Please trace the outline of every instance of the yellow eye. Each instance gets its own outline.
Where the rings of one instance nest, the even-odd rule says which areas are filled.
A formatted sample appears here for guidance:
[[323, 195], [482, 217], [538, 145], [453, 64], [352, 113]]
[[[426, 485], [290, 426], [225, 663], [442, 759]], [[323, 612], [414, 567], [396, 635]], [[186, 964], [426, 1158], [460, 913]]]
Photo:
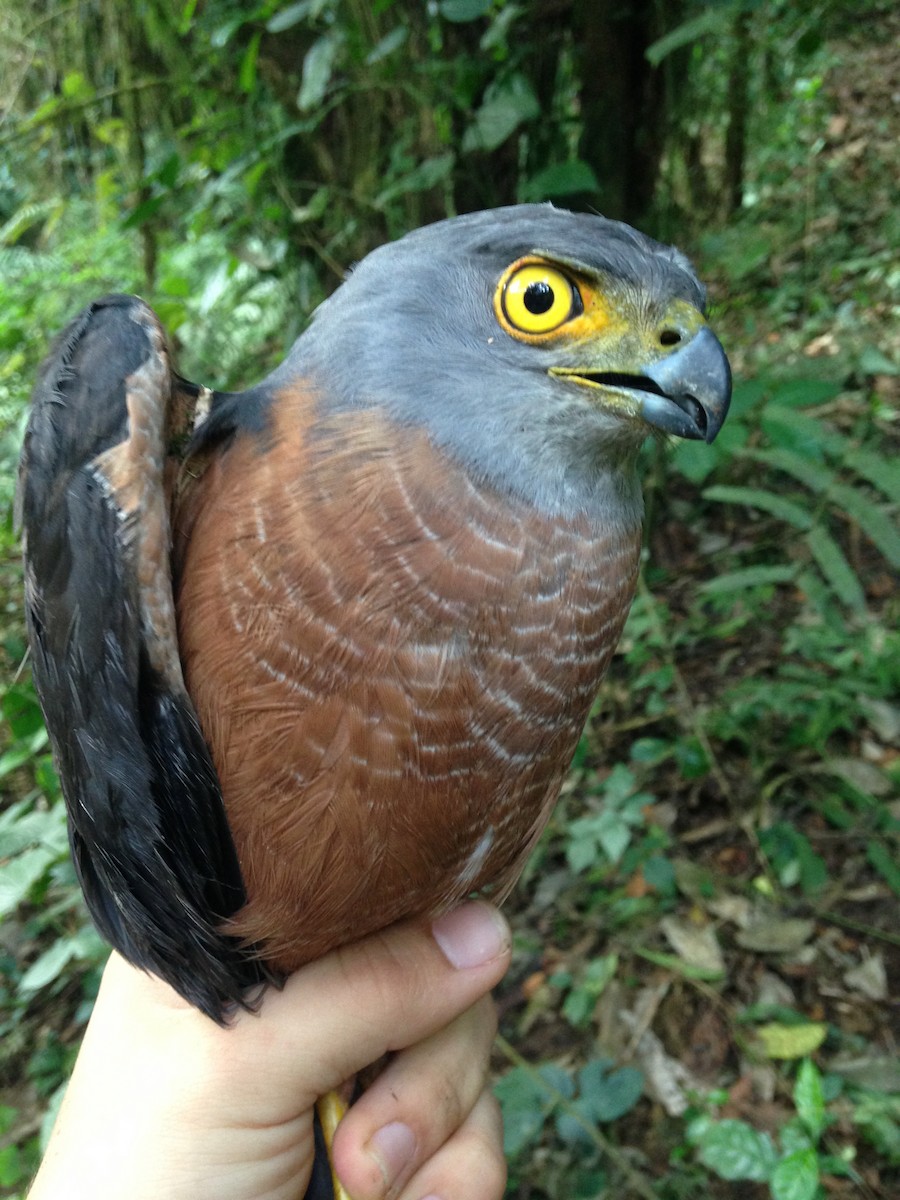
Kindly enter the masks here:
[[516, 268], [503, 285], [502, 300], [503, 314], [513, 328], [527, 334], [541, 335], [552, 331], [583, 310], [580, 294], [572, 281], [558, 269], [545, 264], [531, 262]]

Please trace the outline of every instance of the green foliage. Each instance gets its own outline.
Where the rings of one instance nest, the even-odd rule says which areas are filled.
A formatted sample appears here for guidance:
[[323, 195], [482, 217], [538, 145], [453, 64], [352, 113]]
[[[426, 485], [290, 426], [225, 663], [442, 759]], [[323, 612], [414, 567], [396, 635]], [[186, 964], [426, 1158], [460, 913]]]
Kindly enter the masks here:
[[574, 820], [569, 827], [568, 842], [566, 853], [570, 868], [577, 873], [599, 862], [619, 863], [628, 846], [634, 829], [642, 824], [644, 806], [653, 803], [653, 797], [637, 790], [635, 775], [624, 765], [618, 764], [598, 788], [597, 807], [593, 814]]
[[567, 992], [561, 1011], [566, 1020], [575, 1027], [586, 1027], [593, 1015], [598, 1000], [615, 975], [619, 962], [617, 954], [608, 954], [588, 961], [575, 976], [566, 971], [558, 972], [550, 978], [550, 984]]
[[[0, 1188], [8, 1189], [26, 1187], [38, 1164], [39, 1158], [37, 1139], [32, 1138], [22, 1146], [11, 1143], [0, 1148]], [[0, 1105], [0, 1138], [5, 1139], [14, 1132], [20, 1114], [16, 1108], [8, 1105]]]
[[556, 1135], [567, 1145], [596, 1146], [595, 1127], [618, 1119], [632, 1110], [642, 1095], [643, 1078], [639, 1070], [629, 1067], [617, 1068], [611, 1060], [596, 1057], [576, 1071], [570, 1072], [549, 1063], [535, 1070], [521, 1065], [507, 1073], [494, 1087], [504, 1115], [504, 1151], [514, 1161], [539, 1139], [550, 1122]]
[[793, 1098], [796, 1116], [779, 1129], [777, 1141], [766, 1133], [760, 1133], [743, 1120], [731, 1119], [717, 1120], [706, 1114], [695, 1116], [686, 1127], [687, 1142], [694, 1147], [701, 1163], [720, 1178], [731, 1181], [748, 1180], [767, 1184], [772, 1200], [822, 1200], [826, 1194], [820, 1181], [823, 1175], [853, 1175], [847, 1157], [830, 1153], [820, 1144], [830, 1120], [826, 1108], [822, 1077], [812, 1060], [806, 1058], [800, 1065], [793, 1088]]
[[[74, 1015], [76, 1028], [86, 1020], [107, 950], [86, 916], [69, 855], [65, 811], [37, 701], [30, 682], [10, 685], [1, 698], [7, 739], [0, 761], [0, 782], [15, 787], [21, 796], [0, 810], [0, 921], [6, 922], [7, 934], [21, 947], [15, 958], [6, 949], [0, 956], [0, 1078], [20, 1070], [40, 1103], [48, 1105], [70, 1074], [76, 1048], [60, 1039], [53, 1025], [35, 1021], [32, 1005], [38, 995], [44, 1012], [72, 992], [84, 1002]], [[0, 1149], [0, 1187], [23, 1187], [33, 1174], [45, 1141], [30, 1133]], [[4, 1111], [8, 1129], [0, 1129], [0, 1135], [15, 1136], [20, 1113], [14, 1108]]]

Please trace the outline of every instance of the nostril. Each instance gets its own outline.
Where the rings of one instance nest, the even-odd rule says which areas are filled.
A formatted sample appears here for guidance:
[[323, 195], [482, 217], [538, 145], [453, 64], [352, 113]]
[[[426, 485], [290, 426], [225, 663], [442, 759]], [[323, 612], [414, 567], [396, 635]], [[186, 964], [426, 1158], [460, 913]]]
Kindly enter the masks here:
[[671, 346], [679, 343], [682, 339], [682, 334], [678, 331], [674, 329], [665, 329], [660, 332], [659, 339], [661, 345], [666, 346]]

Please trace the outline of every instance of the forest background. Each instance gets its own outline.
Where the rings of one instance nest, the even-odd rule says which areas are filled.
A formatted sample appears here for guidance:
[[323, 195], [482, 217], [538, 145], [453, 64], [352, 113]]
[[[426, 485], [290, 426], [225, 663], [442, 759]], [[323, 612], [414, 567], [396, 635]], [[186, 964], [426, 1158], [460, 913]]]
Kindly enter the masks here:
[[715, 446], [647, 447], [644, 464], [647, 515], [644, 574], [629, 623], [551, 825], [510, 905], [516, 935], [514, 967], [501, 989], [496, 1085], [505, 1115], [511, 1198], [890, 1197], [900, 1192], [900, 1070], [897, 1059], [900, 725], [897, 420], [900, 385], [898, 134], [900, 15], [893, 4], [818, 0], [428, 0], [267, 0], [3, 1], [0, 16], [0, 563], [3, 673], [0, 763], [0, 1196], [23, 1195], [75, 1056], [106, 952], [87, 922], [66, 852], [63, 809], [29, 675], [22, 626], [21, 575], [12, 511], [16, 464], [32, 379], [51, 337], [84, 302], [109, 290], [139, 290], [164, 318], [186, 375], [222, 387], [248, 385], [281, 358], [313, 308], [368, 249], [424, 222], [477, 208], [543, 199], [624, 219], [689, 251], [711, 289], [714, 323], [731, 355], [737, 380], [732, 416]]

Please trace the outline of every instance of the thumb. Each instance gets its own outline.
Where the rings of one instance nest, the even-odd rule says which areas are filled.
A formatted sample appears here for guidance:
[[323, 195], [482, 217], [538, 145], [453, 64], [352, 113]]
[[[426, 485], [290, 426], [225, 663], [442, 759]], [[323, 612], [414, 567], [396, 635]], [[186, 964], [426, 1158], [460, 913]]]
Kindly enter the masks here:
[[402, 923], [335, 951], [294, 973], [281, 992], [271, 992], [264, 1001], [265, 1023], [243, 1013], [236, 1021], [243, 1051], [254, 1056], [258, 1070], [275, 1090], [290, 1089], [313, 1100], [386, 1054], [420, 1042], [468, 1009], [501, 979], [509, 965], [511, 950], [510, 928], [496, 907], [474, 900], [428, 924]]

